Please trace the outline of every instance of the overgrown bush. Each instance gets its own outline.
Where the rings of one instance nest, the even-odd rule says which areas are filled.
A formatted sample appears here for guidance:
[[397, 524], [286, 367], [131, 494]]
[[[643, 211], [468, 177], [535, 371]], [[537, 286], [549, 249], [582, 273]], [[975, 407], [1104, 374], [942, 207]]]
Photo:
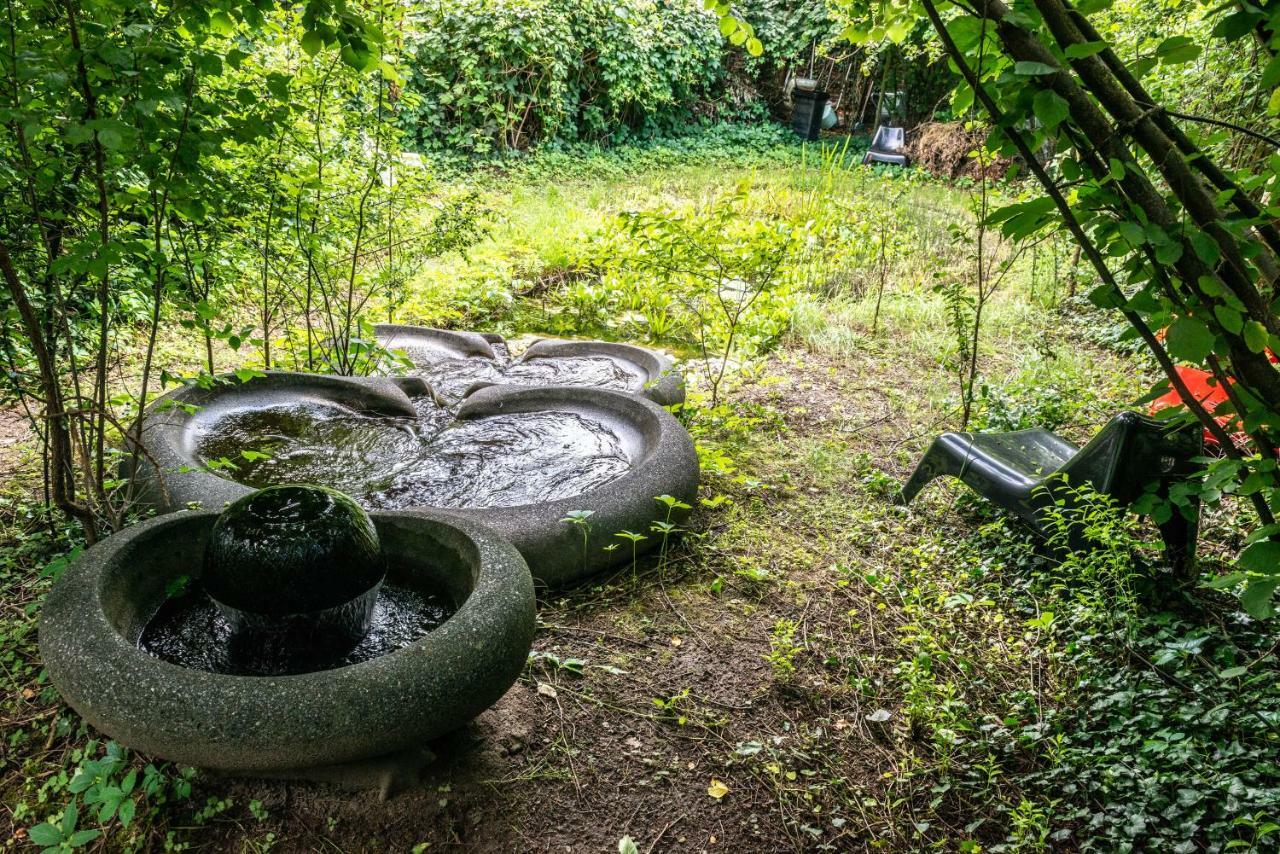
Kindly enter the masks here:
[[537, 141], [612, 140], [667, 130], [688, 120], [693, 105], [712, 91], [721, 76], [719, 38], [714, 20], [693, 0], [462, 0], [419, 9], [411, 37], [412, 68], [406, 84], [409, 97], [402, 121], [411, 141], [421, 149], [458, 149], [476, 152], [525, 148]]

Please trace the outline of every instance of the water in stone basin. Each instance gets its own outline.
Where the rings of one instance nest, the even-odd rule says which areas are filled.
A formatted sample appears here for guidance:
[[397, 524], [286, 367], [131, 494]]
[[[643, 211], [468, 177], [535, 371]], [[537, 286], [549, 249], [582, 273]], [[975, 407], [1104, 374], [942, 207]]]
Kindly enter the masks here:
[[320, 483], [350, 494], [366, 506], [391, 509], [413, 506], [463, 507], [504, 507], [574, 496], [609, 483], [629, 469], [630, 461], [617, 436], [603, 424], [573, 412], [554, 410], [488, 416], [442, 426], [453, 418], [449, 411], [418, 399], [419, 420], [365, 416], [336, 404], [300, 403], [232, 413], [218, 420], [198, 441], [197, 455], [207, 466], [225, 458], [237, 467], [232, 475], [237, 482], [256, 487], [289, 482]]
[[531, 359], [527, 361], [512, 361], [505, 347], [493, 345], [498, 357], [497, 361], [482, 357], [458, 358], [441, 358], [438, 352], [423, 348], [403, 347], [403, 352], [416, 367], [410, 373], [425, 378], [443, 399], [451, 403], [461, 400], [468, 389], [477, 382], [499, 383], [528, 386], [547, 385], [570, 385], [636, 392], [643, 387], [644, 378], [604, 356], [561, 356]]
[[335, 668], [370, 660], [410, 645], [446, 621], [455, 609], [444, 594], [385, 582], [375, 603], [371, 629], [357, 645], [343, 655], [331, 659], [302, 657], [284, 661], [268, 651], [235, 649], [231, 643], [232, 629], [213, 601], [201, 588], [167, 600], [147, 625], [139, 641], [139, 647], [154, 656], [180, 666], [223, 674], [255, 676], [273, 676]]

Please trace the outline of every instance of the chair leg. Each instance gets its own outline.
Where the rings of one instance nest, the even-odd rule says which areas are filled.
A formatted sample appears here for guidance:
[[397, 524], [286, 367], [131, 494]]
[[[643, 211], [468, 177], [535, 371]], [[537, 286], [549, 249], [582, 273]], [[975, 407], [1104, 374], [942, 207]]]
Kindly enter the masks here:
[[909, 504], [928, 483], [938, 477], [947, 475], [958, 476], [959, 471], [953, 458], [939, 441], [935, 440], [920, 460], [911, 476], [903, 486], [897, 497], [897, 503], [903, 505]]
[[1198, 498], [1191, 497], [1188, 511], [1192, 518], [1185, 516], [1182, 508], [1174, 506], [1171, 518], [1158, 526], [1164, 542], [1166, 557], [1179, 577], [1189, 580], [1191, 571], [1194, 565], [1199, 526], [1200, 504]]

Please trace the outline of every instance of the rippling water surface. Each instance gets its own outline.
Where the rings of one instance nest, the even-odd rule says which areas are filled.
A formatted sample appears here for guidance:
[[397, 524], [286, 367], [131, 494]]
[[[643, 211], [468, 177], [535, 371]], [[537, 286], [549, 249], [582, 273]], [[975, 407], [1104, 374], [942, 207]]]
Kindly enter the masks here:
[[204, 464], [217, 466], [222, 459], [236, 466], [227, 476], [255, 489], [291, 481], [329, 485], [353, 496], [367, 506], [390, 509], [413, 506], [466, 507], [503, 507], [574, 496], [606, 484], [626, 471], [631, 463], [616, 434], [603, 424], [573, 412], [557, 410], [504, 414], [452, 422], [452, 413], [423, 399], [414, 401], [422, 416], [418, 419], [367, 416], [337, 405], [310, 402], [234, 412], [216, 421], [198, 441], [197, 454]]
[[310, 672], [355, 664], [388, 654], [415, 642], [443, 623], [455, 611], [447, 597], [440, 593], [384, 583], [375, 604], [371, 628], [360, 643], [347, 652], [329, 656], [312, 656], [305, 650], [279, 650], [260, 643], [245, 647], [233, 643], [231, 627], [212, 600], [200, 589], [166, 601], [145, 628], [138, 646], [151, 655], [180, 666], [223, 674], [266, 676]]
[[427, 348], [405, 348], [405, 355], [417, 366], [411, 373], [427, 380], [442, 398], [451, 403], [461, 400], [469, 388], [479, 382], [526, 386], [547, 385], [570, 385], [636, 392], [642, 388], [644, 379], [604, 356], [565, 356], [534, 358], [524, 361], [512, 361], [503, 346], [494, 345], [499, 358], [495, 360], [482, 357], [445, 357], [438, 351]]

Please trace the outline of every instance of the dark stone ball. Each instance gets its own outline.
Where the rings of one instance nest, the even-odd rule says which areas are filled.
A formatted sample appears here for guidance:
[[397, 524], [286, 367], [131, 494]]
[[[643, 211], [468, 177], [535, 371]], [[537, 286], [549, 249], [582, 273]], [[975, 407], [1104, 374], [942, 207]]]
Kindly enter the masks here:
[[203, 579], [206, 591], [218, 603], [247, 613], [277, 616], [314, 612], [339, 607], [371, 591], [385, 576], [385, 565], [376, 529], [368, 514], [352, 499], [336, 490], [315, 486], [290, 484], [261, 489], [234, 502], [216, 519], [206, 551]]

